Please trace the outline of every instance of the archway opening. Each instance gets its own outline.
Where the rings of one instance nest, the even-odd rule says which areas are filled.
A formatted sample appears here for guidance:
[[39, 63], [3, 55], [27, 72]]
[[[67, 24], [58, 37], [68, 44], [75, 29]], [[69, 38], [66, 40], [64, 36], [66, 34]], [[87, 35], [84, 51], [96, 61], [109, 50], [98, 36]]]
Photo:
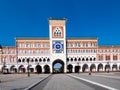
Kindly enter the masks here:
[[103, 71], [103, 64], [100, 63], [98, 66], [98, 72]]
[[40, 65], [37, 65], [36, 67], [36, 71], [38, 74], [42, 73], [42, 69]]
[[115, 63], [112, 67], [113, 72], [114, 71], [117, 71], [117, 65]]
[[86, 64], [84, 64], [82, 68], [83, 73], [84, 72], [88, 72], [88, 65]]
[[25, 67], [23, 66], [25, 65], [20, 65], [19, 68], [19, 72], [21, 73], [25, 73], [26, 71]]
[[10, 72], [12, 73], [16, 73], [17, 72], [17, 68], [14, 66], [16, 65], [12, 65], [10, 68]]
[[53, 69], [53, 73], [64, 73], [64, 62], [63, 61], [58, 59], [59, 60], [55, 60], [52, 65]]
[[90, 71], [93, 72], [97, 71], [96, 70], [96, 68], [95, 64], [92, 64], [90, 67]]
[[75, 66], [75, 73], [79, 73], [80, 69], [80, 66]]
[[105, 71], [108, 71], [108, 73], [110, 69], [110, 65], [106, 65], [105, 67]]
[[70, 64], [68, 66], [67, 64], [68, 73], [72, 73], [73, 66]]
[[50, 67], [47, 65], [45, 65], [44, 68], [44, 73], [50, 73]]
[[28, 65], [30, 66], [27, 66], [27, 70], [29, 70], [29, 72], [34, 72], [34, 67], [33, 69], [32, 65]]

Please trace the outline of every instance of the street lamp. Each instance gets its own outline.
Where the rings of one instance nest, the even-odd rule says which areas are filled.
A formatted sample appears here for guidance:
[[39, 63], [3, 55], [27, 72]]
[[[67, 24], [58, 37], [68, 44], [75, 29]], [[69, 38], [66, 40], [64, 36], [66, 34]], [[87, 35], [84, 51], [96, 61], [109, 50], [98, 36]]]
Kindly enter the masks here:
[[30, 77], [29, 66], [29, 62], [30, 58], [27, 58], [28, 68], [27, 66], [28, 72], [28, 77]]

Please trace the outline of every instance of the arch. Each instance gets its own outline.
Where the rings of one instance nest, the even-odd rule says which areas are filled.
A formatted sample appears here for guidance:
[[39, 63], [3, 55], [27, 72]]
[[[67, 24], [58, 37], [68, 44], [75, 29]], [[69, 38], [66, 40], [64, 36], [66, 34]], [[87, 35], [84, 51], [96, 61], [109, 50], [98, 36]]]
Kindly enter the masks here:
[[68, 66], [67, 64], [68, 73], [72, 73], [73, 71], [72, 72], [73, 67], [70, 63]]
[[17, 72], [17, 68], [14, 66], [16, 65], [12, 65], [10, 68], [10, 72], [12, 73], [16, 73]]
[[92, 61], [92, 58], [90, 58], [90, 61]]
[[40, 58], [39, 61], [40, 62], [43, 60]]
[[18, 62], [21, 62], [21, 59], [18, 59]]
[[43, 62], [46, 62], [46, 59], [44, 57]]
[[73, 61], [73, 58], [71, 58], [71, 61]]
[[74, 58], [74, 61], [77, 61], [77, 58]]
[[30, 66], [27, 66], [27, 71], [29, 68], [29, 72], [34, 72], [34, 67], [33, 69], [32, 65], [28, 65]]
[[4, 74], [9, 73], [9, 68], [5, 65], [3, 65], [2, 70], [2, 71]]
[[25, 62], [25, 59], [23, 57], [22, 62]]
[[88, 58], [86, 58], [86, 61], [88, 61]]
[[31, 62], [34, 62], [33, 58], [32, 60], [31, 58]]
[[106, 65], [105, 66], [105, 71], [108, 71], [108, 73], [110, 69], [110, 65], [108, 64]]
[[96, 59], [97, 58], [93, 58], [94, 62]]
[[103, 64], [100, 63], [98, 66], [98, 72], [101, 71], [103, 71]]
[[36, 69], [36, 71], [38, 74], [42, 73], [42, 67], [39, 65], [37, 65], [35, 69]]
[[117, 64], [113, 64], [112, 69], [113, 71], [117, 71]]
[[79, 58], [78, 61], [81, 61], [81, 58]]
[[90, 69], [91, 72], [95, 72], [96, 70], [96, 65], [95, 64], [91, 64]]
[[26, 72], [24, 65], [20, 65], [19, 68], [19, 72], [24, 73]]
[[47, 62], [50, 62], [50, 59], [48, 57]]
[[85, 61], [84, 57], [83, 59], [82, 57], [82, 61]]
[[35, 62], [38, 62], [38, 59], [36, 57]]
[[81, 66], [75, 66], [75, 73], [79, 73], [80, 67]]
[[[52, 63], [53, 71], [53, 73], [64, 73], [64, 62], [62, 60], [58, 59], [56, 60]], [[56, 65], [57, 63], [61, 64], [61, 67], [57, 68], [54, 67], [55, 63]]]
[[45, 65], [44, 68], [44, 73], [50, 73], [50, 69], [49, 65]]
[[84, 64], [82, 68], [83, 73], [84, 72], [88, 71], [88, 65], [86, 64]]
[[67, 62], [69, 62], [69, 58], [67, 58]]

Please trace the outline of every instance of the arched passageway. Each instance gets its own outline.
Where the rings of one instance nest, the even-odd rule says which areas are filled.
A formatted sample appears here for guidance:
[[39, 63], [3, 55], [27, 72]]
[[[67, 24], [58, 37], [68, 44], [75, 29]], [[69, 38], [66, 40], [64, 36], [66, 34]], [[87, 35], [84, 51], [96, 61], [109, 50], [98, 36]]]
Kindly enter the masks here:
[[117, 71], [117, 64], [114, 64], [112, 67], [113, 72], [114, 71]]
[[7, 66], [6, 65], [2, 67], [2, 73], [6, 74], [9, 73], [9, 70]]
[[79, 73], [80, 69], [80, 66], [75, 66], [75, 73]]
[[37, 65], [36, 67], [36, 71], [38, 74], [42, 73], [42, 69], [40, 65]]
[[88, 65], [86, 64], [84, 64], [82, 68], [82, 71], [85, 72], [90, 71], [88, 69]]
[[64, 62], [62, 60], [58, 59], [56, 60], [52, 63], [53, 71], [53, 73], [64, 73]]
[[93, 72], [97, 71], [96, 70], [96, 68], [95, 64], [92, 64], [90, 67], [90, 71]]
[[24, 65], [20, 65], [19, 68], [19, 72], [21, 73], [25, 73], [26, 71]]
[[73, 71], [72, 72], [73, 67], [70, 63], [68, 66], [67, 64], [68, 73], [72, 73]]
[[100, 63], [98, 66], [98, 72], [101, 71], [103, 71], [103, 64]]
[[10, 68], [10, 72], [12, 73], [16, 73], [17, 72], [17, 68], [14, 66], [16, 65], [12, 65]]
[[44, 68], [44, 73], [50, 73], [50, 69], [49, 65], [45, 65]]
[[32, 65], [30, 65], [27, 67], [27, 71], [29, 68], [29, 72], [34, 72], [34, 67], [33, 69]]
[[108, 71], [109, 73], [110, 69], [110, 65], [106, 65], [105, 67], [105, 71]]

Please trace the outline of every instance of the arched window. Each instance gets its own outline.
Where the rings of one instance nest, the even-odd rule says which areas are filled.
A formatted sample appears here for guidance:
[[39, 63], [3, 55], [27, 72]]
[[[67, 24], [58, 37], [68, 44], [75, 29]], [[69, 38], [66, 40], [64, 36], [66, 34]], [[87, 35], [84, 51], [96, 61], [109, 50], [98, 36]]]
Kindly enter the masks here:
[[43, 60], [40, 58], [39, 61], [40, 62]]
[[77, 58], [75, 58], [74, 61], [77, 61]]
[[78, 61], [81, 61], [81, 58], [79, 58]]
[[67, 58], [67, 61], [69, 61], [69, 58]]
[[51, 60], [48, 58], [47, 61], [48, 62]]
[[58, 27], [54, 29], [54, 35], [55, 37], [59, 37], [62, 36], [62, 32], [60, 28]]

